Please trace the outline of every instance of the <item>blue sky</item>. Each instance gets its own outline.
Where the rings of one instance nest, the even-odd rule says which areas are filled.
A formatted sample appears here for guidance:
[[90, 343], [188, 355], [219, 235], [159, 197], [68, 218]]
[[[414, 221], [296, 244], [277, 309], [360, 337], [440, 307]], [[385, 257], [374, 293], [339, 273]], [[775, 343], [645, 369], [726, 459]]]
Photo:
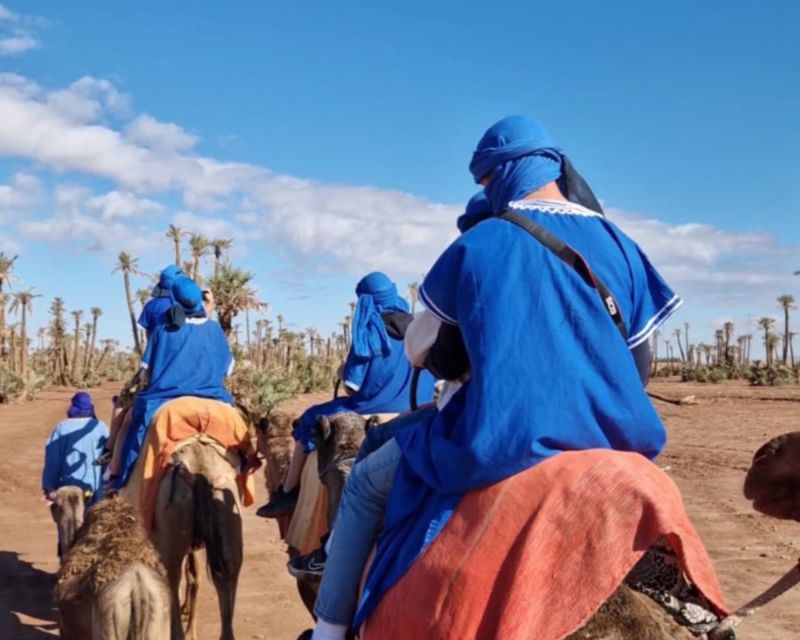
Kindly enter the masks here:
[[403, 286], [420, 276], [455, 233], [454, 218], [475, 188], [466, 169], [472, 148], [487, 126], [508, 113], [526, 113], [541, 118], [602, 198], [613, 219], [641, 243], [687, 304], [672, 324], [687, 321], [709, 342], [715, 325], [729, 318], [744, 331], [749, 318], [777, 314], [775, 297], [798, 288], [797, 214], [800, 210], [800, 50], [796, 36], [800, 5], [792, 2], [514, 2], [365, 3], [361, 2], [64, 2], [32, 0], [4, 3], [0, 21], [0, 248], [20, 253], [18, 287], [33, 286], [41, 294], [33, 321], [44, 321], [48, 298], [62, 294], [69, 308], [103, 306], [105, 334], [127, 339], [120, 279], [110, 274], [116, 252], [129, 248], [151, 272], [166, 264], [172, 254], [162, 231], [171, 223], [236, 240], [235, 262], [256, 272], [261, 296], [299, 328], [315, 324], [327, 333], [346, 312], [354, 280], [367, 269], [384, 268]]

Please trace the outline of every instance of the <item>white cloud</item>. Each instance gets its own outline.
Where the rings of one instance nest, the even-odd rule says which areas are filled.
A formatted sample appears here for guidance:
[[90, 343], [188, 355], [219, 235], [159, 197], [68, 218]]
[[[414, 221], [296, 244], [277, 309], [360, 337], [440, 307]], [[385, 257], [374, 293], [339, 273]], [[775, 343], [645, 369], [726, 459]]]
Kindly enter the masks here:
[[103, 195], [90, 198], [86, 202], [86, 209], [90, 212], [98, 214], [102, 220], [124, 220], [134, 218], [139, 218], [161, 214], [166, 210], [165, 206], [153, 200], [138, 197], [128, 192], [113, 191]]
[[179, 152], [188, 151], [194, 147], [197, 142], [197, 138], [187, 132], [179, 126], [173, 123], [160, 122], [146, 113], [138, 116], [126, 127], [125, 136], [131, 142], [155, 149]]
[[39, 41], [28, 35], [19, 33], [11, 36], [0, 37], [0, 55], [17, 55], [39, 47]]
[[35, 35], [35, 31], [43, 25], [43, 21], [35, 17], [17, 14], [0, 4], [0, 56], [18, 55], [39, 47], [39, 42]]
[[24, 213], [32, 210], [41, 201], [41, 184], [39, 179], [32, 174], [20, 172], [13, 176], [8, 184], [0, 185], [0, 225], [18, 219]]
[[[86, 77], [61, 90], [49, 91], [21, 76], [0, 73], [0, 156], [21, 158], [68, 174], [73, 183], [80, 175], [112, 181], [112, 189], [103, 195], [79, 186], [56, 188], [54, 214], [50, 219], [29, 221], [20, 228], [26, 236], [98, 250], [166, 251], [163, 230], [169, 221], [207, 236], [234, 238], [237, 248], [268, 245], [306, 273], [316, 268], [357, 276], [369, 269], [383, 268], [397, 278], [418, 278], [456, 234], [455, 221], [462, 207], [440, 204], [412, 194], [369, 187], [327, 184], [274, 173], [264, 166], [223, 161], [195, 153], [197, 138], [175, 123], [162, 122], [147, 114], [133, 114], [129, 99], [106, 80]], [[705, 224], [673, 224], [611, 208], [608, 215], [642, 246], [673, 287], [693, 306], [774, 305], [773, 297], [792, 285], [797, 247], [785, 246], [764, 232], [736, 233]], [[169, 218], [177, 194], [182, 211]], [[19, 197], [18, 192], [5, 191], [5, 198]]]
[[775, 237], [761, 232], [731, 232], [704, 224], [671, 225], [661, 221], [610, 208], [608, 216], [639, 244], [667, 281], [687, 301], [687, 307], [694, 305], [703, 307], [728, 308], [751, 306], [758, 308], [773, 309], [776, 295], [791, 289], [797, 284], [792, 272], [796, 267], [798, 247], [781, 245]]
[[20, 224], [19, 229], [24, 236], [59, 246], [67, 250], [84, 251], [106, 251], [113, 252], [125, 250], [141, 253], [147, 253], [162, 245], [163, 234], [153, 230], [147, 219], [151, 214], [160, 214], [166, 209], [162, 204], [146, 199], [139, 199], [131, 194], [114, 191], [96, 197], [89, 188], [78, 185], [58, 185], [53, 193], [54, 215], [48, 218], [29, 220]]
[[109, 81], [85, 76], [64, 89], [48, 92], [44, 100], [46, 104], [56, 113], [71, 122], [78, 123], [93, 123], [102, 120], [105, 114], [118, 115], [124, 115], [130, 108], [130, 102], [128, 97], [118, 91]]

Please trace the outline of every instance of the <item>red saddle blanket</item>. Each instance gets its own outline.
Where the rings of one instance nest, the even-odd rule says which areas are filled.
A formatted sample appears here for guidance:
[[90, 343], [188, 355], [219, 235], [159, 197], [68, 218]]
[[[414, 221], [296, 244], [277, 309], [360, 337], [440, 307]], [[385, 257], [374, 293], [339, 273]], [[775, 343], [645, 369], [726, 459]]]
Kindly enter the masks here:
[[685, 511], [679, 489], [664, 471], [638, 454], [601, 450], [562, 453], [503, 482], [471, 492], [461, 502], [448, 524], [402, 579], [388, 591], [362, 630], [364, 640], [448, 639], [559, 640], [578, 630], [616, 589], [646, 550], [661, 537], [673, 547], [684, 573], [721, 615], [726, 613], [720, 585], [703, 544]]

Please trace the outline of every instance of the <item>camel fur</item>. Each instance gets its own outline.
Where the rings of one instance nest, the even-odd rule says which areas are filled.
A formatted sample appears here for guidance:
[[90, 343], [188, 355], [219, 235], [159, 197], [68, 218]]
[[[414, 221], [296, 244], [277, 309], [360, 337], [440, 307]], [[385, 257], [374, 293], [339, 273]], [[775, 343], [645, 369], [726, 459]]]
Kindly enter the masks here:
[[101, 501], [88, 511], [86, 520], [76, 536], [74, 543], [63, 559], [54, 592], [62, 638], [80, 640], [146, 640], [150, 638], [167, 638], [169, 631], [169, 600], [164, 569], [152, 544], [139, 523], [132, 507], [119, 498], [110, 497]]
[[243, 560], [242, 519], [235, 455], [217, 443], [201, 434], [179, 444], [172, 456], [171, 468], [164, 476], [159, 486], [154, 517], [153, 541], [167, 570], [172, 611], [171, 630], [172, 640], [196, 637], [196, 615], [197, 575], [192, 575], [186, 593], [185, 611], [187, 616], [187, 628], [185, 632], [181, 619], [180, 586], [185, 564], [188, 560], [190, 569], [199, 565], [195, 552], [199, 547], [205, 547], [208, 569], [217, 592], [221, 619], [221, 640], [234, 640], [233, 621], [238, 580]]

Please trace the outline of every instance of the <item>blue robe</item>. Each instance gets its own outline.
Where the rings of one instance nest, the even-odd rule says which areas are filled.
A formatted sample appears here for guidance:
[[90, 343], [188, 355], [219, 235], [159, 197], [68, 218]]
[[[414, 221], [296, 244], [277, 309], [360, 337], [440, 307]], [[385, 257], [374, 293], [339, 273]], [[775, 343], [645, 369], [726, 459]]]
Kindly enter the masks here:
[[459, 325], [471, 364], [471, 378], [439, 414], [416, 426], [397, 432], [396, 439], [404, 455], [396, 473], [385, 517], [385, 525], [355, 622], [356, 627], [370, 614], [384, 592], [398, 581], [419, 554], [435, 538], [467, 491], [506, 479], [562, 451], [602, 448], [638, 452], [652, 460], [665, 446], [665, 430], [641, 384], [630, 349], [644, 342], [681, 303], [632, 240], [598, 213], [569, 202], [535, 201], [511, 205], [576, 249], [615, 296], [628, 330], [627, 345], [610, 317], [596, 289], [592, 288], [571, 268], [518, 226], [495, 218], [485, 219], [455, 241], [436, 262], [420, 288], [420, 298], [428, 309], [443, 322]]
[[234, 399], [224, 386], [224, 382], [233, 365], [233, 357], [227, 340], [218, 322], [204, 320], [189, 320], [178, 330], [165, 325], [157, 325], [149, 341], [141, 365], [149, 371], [149, 383], [146, 389], [138, 393], [134, 403], [131, 424], [122, 451], [122, 467], [115, 486], [121, 487], [126, 484], [144, 442], [148, 427], [158, 409], [167, 401], [185, 396], [213, 399], [232, 404]]
[[147, 301], [138, 319], [138, 325], [144, 328], [149, 338], [156, 326], [167, 324], [169, 316], [169, 312], [172, 307], [174, 302], [168, 291], [165, 293], [160, 293], [158, 297], [154, 297]]
[[58, 424], [51, 434], [46, 444], [44, 469], [42, 475], [42, 489], [47, 492], [66, 486], [76, 486], [93, 494], [88, 504], [94, 503], [101, 496], [103, 467], [93, 465], [94, 460], [100, 455], [109, 435], [109, 429], [103, 422], [93, 417], [67, 419]]
[[[296, 440], [301, 443], [306, 453], [315, 450], [313, 427], [317, 416], [348, 412], [353, 412], [365, 415], [380, 413], [399, 413], [410, 409], [410, 396], [412, 373], [412, 368], [404, 353], [404, 345], [402, 340], [389, 337], [390, 351], [387, 356], [358, 357], [351, 348], [343, 370], [343, 383], [355, 392], [354, 396], [342, 397], [310, 407], [301, 417], [293, 433]], [[417, 386], [417, 399], [420, 404], [430, 402], [434, 394], [434, 380], [428, 372], [422, 372]]]

